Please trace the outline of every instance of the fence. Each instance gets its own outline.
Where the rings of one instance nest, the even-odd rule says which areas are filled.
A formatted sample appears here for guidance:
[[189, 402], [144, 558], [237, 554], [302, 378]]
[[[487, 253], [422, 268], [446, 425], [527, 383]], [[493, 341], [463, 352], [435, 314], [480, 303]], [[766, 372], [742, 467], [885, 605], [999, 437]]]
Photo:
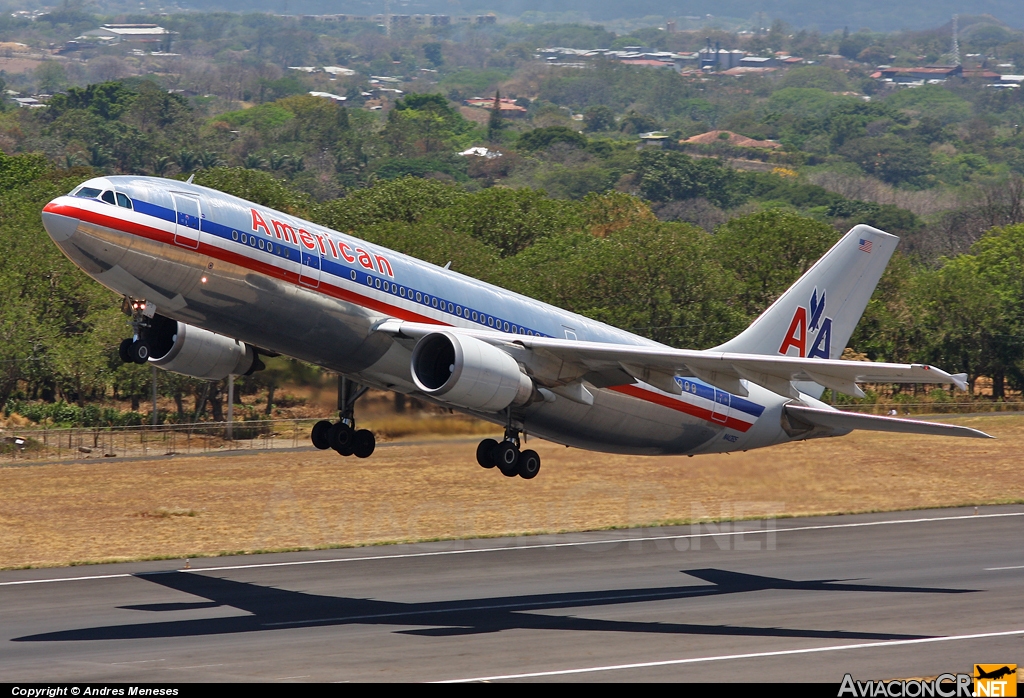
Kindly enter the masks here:
[[146, 425], [129, 427], [21, 428], [0, 430], [0, 464], [15, 461], [54, 461], [112, 457], [145, 457], [198, 454], [218, 452], [294, 448], [311, 445], [308, 434], [316, 419], [291, 419], [285, 420], [237, 421], [230, 424], [223, 422], [204, 422], [189, 424]]

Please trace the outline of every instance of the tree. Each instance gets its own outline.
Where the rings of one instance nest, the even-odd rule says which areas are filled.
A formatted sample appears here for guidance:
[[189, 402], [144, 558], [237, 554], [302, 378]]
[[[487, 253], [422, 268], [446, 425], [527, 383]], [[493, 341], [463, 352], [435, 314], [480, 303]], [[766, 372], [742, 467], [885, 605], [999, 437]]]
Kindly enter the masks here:
[[644, 150], [640, 154], [634, 169], [634, 175], [641, 196], [650, 201], [659, 202], [697, 198], [706, 198], [722, 208], [728, 208], [739, 200], [738, 186], [740, 181], [735, 172], [710, 159], [695, 159], [679, 152], [654, 150]]
[[557, 143], [565, 143], [580, 148], [586, 147], [587, 143], [586, 137], [570, 128], [561, 126], [551, 126], [536, 129], [522, 133], [517, 142], [517, 148], [527, 151], [537, 151], [546, 149]]
[[838, 236], [835, 230], [825, 223], [780, 209], [771, 209], [762, 212], [732, 219], [720, 227], [713, 238], [716, 251], [715, 257], [728, 269], [735, 273], [742, 286], [740, 297], [742, 307], [747, 316], [754, 317], [762, 312], [834, 244]]
[[431, 63], [432, 67], [436, 68], [444, 64], [442, 49], [442, 44], [439, 42], [428, 42], [423, 44], [423, 50], [425, 58]]
[[931, 160], [928, 150], [923, 146], [892, 135], [875, 138], [869, 137], [855, 139], [840, 148], [839, 152], [860, 166], [866, 173], [875, 175], [889, 184], [915, 183], [931, 170]]
[[615, 114], [609, 107], [602, 105], [596, 105], [590, 107], [584, 111], [584, 119], [585, 129], [589, 132], [606, 131], [615, 129]]
[[505, 126], [502, 118], [501, 109], [500, 92], [496, 91], [495, 96], [494, 103], [490, 112], [487, 130], [487, 137], [490, 142], [496, 142], [499, 136], [501, 131]]

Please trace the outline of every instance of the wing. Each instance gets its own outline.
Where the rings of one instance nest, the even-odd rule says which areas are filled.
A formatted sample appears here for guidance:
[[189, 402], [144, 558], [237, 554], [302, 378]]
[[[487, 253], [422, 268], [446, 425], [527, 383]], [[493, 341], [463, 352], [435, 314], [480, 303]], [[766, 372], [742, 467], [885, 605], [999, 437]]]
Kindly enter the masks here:
[[579, 397], [583, 379], [599, 388], [641, 381], [670, 393], [679, 394], [683, 391], [675, 378], [691, 376], [736, 395], [746, 396], [748, 392], [741, 379], [760, 385], [784, 397], [799, 398], [799, 392], [792, 382], [812, 381], [828, 388], [859, 397], [865, 396], [857, 383], [917, 383], [953, 385], [966, 390], [966, 375], [952, 375], [929, 365], [845, 361], [727, 352], [681, 350], [654, 344], [616, 344], [579, 341], [407, 322], [389, 319], [378, 325], [377, 330], [401, 339], [416, 340], [426, 335], [441, 331], [470, 336], [503, 348], [524, 364], [538, 383], [572, 399]]
[[852, 430], [862, 430], [976, 438], [995, 438], [981, 431], [962, 426], [866, 414], [862, 414], [815, 408], [792, 404], [787, 404], [784, 409], [790, 417], [814, 427], [823, 427], [834, 432], [848, 432]]

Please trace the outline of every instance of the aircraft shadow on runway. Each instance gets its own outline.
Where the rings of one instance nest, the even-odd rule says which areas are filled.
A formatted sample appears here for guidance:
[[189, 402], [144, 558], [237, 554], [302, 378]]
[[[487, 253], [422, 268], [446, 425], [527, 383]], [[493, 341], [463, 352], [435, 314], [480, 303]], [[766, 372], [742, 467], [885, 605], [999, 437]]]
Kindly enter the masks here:
[[250, 615], [145, 623], [136, 623], [54, 632], [21, 637], [13, 641], [65, 641], [158, 638], [223, 634], [293, 628], [356, 624], [424, 627], [395, 632], [424, 637], [459, 636], [513, 629], [630, 632], [669, 634], [875, 640], [914, 639], [922, 636], [869, 632], [607, 620], [550, 613], [557, 610], [593, 608], [631, 603], [711, 597], [718, 595], [772, 590], [950, 594], [969, 593], [976, 590], [851, 584], [841, 580], [794, 581], [714, 569], [695, 569], [681, 571], [710, 583], [703, 585], [498, 597], [468, 600], [414, 603], [315, 595], [182, 571], [136, 575], [142, 579], [201, 598], [203, 602], [136, 605], [120, 608], [157, 612], [179, 611], [227, 606], [244, 611]]

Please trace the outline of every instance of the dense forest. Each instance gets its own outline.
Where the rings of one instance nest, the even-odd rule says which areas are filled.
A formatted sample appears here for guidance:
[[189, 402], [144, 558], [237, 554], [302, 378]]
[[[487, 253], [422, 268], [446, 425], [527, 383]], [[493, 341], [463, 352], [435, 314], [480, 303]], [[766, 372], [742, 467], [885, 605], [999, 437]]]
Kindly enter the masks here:
[[[175, 56], [139, 55], [112, 46], [83, 52], [76, 60], [38, 59], [31, 71], [0, 73], [1, 91], [47, 94], [40, 109], [0, 102], [0, 295], [0, 406], [62, 421], [122, 422], [142, 419], [105, 408], [114, 398], [144, 401], [152, 380], [147, 369], [119, 363], [116, 347], [128, 329], [117, 299], [76, 270], [47, 239], [38, 214], [45, 202], [95, 174], [134, 173], [184, 178], [278, 208], [514, 290], [678, 347], [711, 347], [741, 330], [848, 228], [866, 222], [904, 239], [849, 346], [869, 360], [922, 361], [990, 380], [994, 400], [1024, 388], [1024, 101], [1020, 88], [1000, 89], [968, 77], [903, 89], [871, 75], [878, 58], [908, 66], [945, 58], [947, 30], [893, 33], [796, 31], [778, 21], [762, 34], [715, 36], [754, 53], [814, 56], [781, 70], [735, 76], [628, 65], [598, 55], [582, 66], [560, 68], [533, 54], [540, 45], [625, 46], [640, 42], [666, 51], [696, 50], [705, 39], [695, 33], [641, 30], [621, 37], [595, 26], [520, 24], [384, 33], [263, 15], [191, 14], [157, 18], [175, 31]], [[962, 18], [962, 49], [978, 70], [1024, 63], [1024, 35], [988, 18]], [[44, 21], [1, 20], [0, 39], [36, 46], [74, 37], [97, 18], [71, 9]], [[168, 374], [159, 387], [178, 407], [167, 419], [188, 420], [207, 402], [219, 417], [222, 389]], [[291, 368], [278, 365], [245, 381], [242, 391], [271, 390]], [[517, 109], [467, 106], [469, 97], [500, 95]], [[347, 66], [348, 73], [288, 70], [295, 66]], [[73, 417], [54, 417], [66, 402], [77, 406]], [[461, 155], [473, 146], [487, 155]], [[329, 91], [345, 100], [311, 95]]]

